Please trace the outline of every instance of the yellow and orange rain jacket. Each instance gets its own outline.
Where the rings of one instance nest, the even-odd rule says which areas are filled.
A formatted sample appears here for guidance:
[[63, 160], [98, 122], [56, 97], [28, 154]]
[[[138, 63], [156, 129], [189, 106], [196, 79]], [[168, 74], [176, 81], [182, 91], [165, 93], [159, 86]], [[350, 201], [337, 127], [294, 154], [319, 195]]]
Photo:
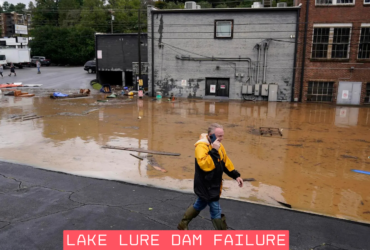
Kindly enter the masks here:
[[194, 187], [194, 191], [197, 196], [202, 199], [208, 202], [213, 201], [218, 201], [220, 197], [222, 188], [222, 176], [224, 171], [229, 177], [235, 179], [241, 176], [240, 175], [239, 172], [235, 170], [234, 165], [228, 157], [222, 143], [218, 151], [211, 146], [206, 133], [205, 134], [201, 134], [200, 138], [195, 144], [195, 166]]

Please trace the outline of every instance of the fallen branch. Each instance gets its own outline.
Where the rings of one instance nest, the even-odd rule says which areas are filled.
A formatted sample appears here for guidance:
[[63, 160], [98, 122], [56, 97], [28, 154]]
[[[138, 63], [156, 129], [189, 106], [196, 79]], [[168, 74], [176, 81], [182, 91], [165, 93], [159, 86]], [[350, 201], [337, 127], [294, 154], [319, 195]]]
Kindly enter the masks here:
[[139, 148], [133, 148], [121, 147], [105, 145], [101, 148], [114, 149], [119, 150], [132, 151], [146, 153], [161, 155], [175, 156], [179, 156], [182, 154], [166, 152], [157, 151], [147, 150]]

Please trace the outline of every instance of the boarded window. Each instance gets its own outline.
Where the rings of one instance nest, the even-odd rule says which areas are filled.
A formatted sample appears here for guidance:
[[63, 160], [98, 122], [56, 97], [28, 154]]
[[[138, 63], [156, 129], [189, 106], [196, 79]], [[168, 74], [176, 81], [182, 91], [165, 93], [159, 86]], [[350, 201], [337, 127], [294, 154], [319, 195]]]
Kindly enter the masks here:
[[328, 82], [310, 81], [308, 86], [307, 97], [307, 101], [310, 102], [330, 102], [332, 101], [333, 91], [334, 82]]

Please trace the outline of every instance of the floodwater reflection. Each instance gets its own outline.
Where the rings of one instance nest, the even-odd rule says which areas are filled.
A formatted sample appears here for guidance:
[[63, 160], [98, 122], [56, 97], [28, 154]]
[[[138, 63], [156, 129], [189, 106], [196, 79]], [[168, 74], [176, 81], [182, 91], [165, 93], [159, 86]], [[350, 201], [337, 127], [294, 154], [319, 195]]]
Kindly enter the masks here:
[[[143, 100], [120, 98], [103, 103], [95, 102], [105, 96], [92, 96], [84, 99], [54, 100], [44, 97], [27, 98], [9, 97], [2, 97], [0, 104], [0, 158], [39, 167], [78, 175], [124, 181], [135, 183], [191, 192], [193, 184], [192, 179], [194, 175], [194, 145], [200, 134], [206, 131], [209, 124], [215, 122], [223, 124], [225, 129], [225, 139], [223, 143], [236, 168], [241, 172], [243, 178], [254, 178], [258, 181], [245, 183], [245, 187], [240, 189], [232, 179], [225, 177], [223, 197], [280, 206], [278, 201], [290, 204], [294, 209], [370, 223], [370, 176], [352, 172], [351, 169], [370, 171], [370, 107], [338, 107], [324, 104], [270, 103], [200, 100], [154, 101], [150, 98]], [[181, 153], [180, 157], [154, 155], [155, 162], [168, 171], [164, 173], [154, 169], [144, 153], [105, 149], [101, 149], [103, 145], [120, 146], [170, 152]], [[259, 127], [270, 127], [282, 129], [283, 136], [260, 136]], [[43, 118], [25, 121], [10, 119], [16, 114], [37, 114]], [[132, 157], [130, 153], [143, 158], [142, 160]]]

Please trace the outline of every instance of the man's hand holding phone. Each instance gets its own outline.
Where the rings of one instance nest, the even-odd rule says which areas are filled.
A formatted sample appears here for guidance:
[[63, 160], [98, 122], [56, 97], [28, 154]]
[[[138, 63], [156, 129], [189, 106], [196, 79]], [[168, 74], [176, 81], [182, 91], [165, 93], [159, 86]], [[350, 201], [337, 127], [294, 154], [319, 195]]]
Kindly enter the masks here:
[[220, 143], [218, 139], [216, 139], [212, 144], [212, 148], [216, 149], [218, 151], [220, 147]]

